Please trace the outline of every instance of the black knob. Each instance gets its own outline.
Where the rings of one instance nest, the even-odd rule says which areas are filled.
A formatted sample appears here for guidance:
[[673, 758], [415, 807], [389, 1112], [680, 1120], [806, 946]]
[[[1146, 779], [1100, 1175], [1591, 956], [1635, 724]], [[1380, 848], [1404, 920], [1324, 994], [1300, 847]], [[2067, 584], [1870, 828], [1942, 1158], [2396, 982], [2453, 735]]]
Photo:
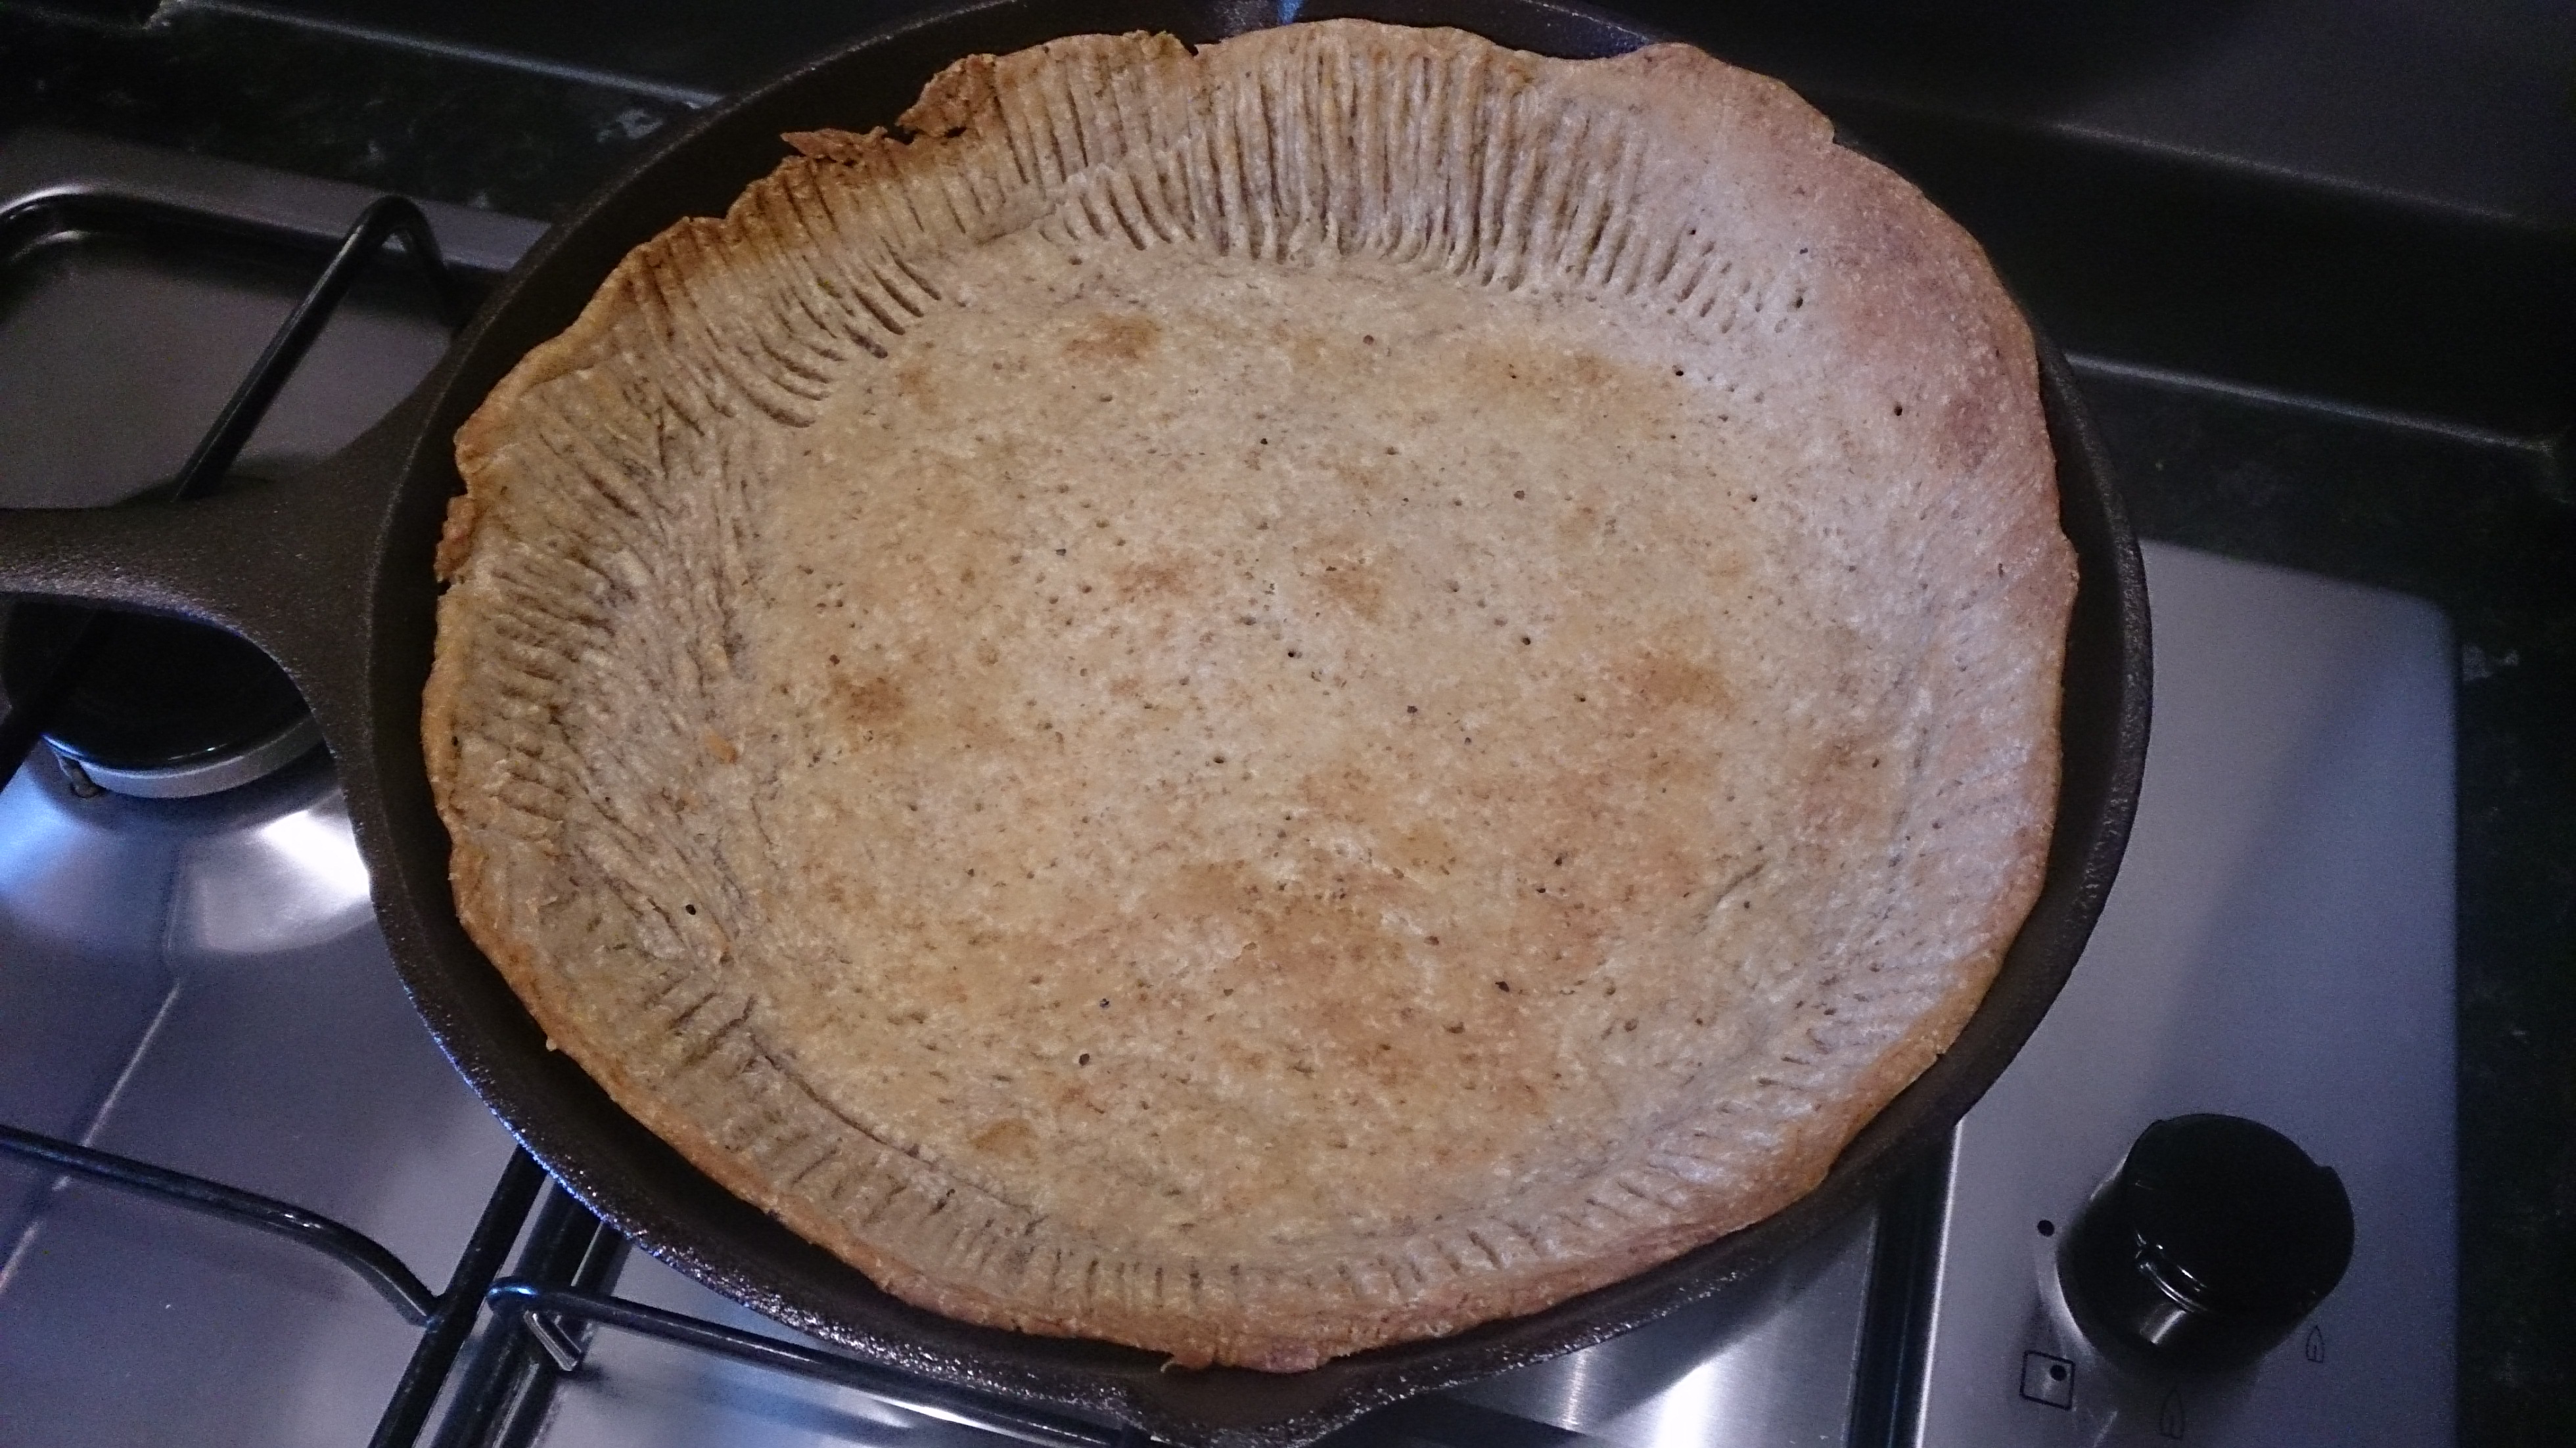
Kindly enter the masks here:
[[2241, 1117], [2201, 1114], [2158, 1120], [2137, 1138], [2118, 1173], [2088, 1204], [2065, 1245], [2060, 1274], [2080, 1326], [2105, 1349], [2180, 1368], [2225, 1368], [2250, 1362], [2277, 1343], [2332, 1291], [2350, 1262], [2354, 1231], [2349, 1199], [2338, 1176], [2277, 1131]]

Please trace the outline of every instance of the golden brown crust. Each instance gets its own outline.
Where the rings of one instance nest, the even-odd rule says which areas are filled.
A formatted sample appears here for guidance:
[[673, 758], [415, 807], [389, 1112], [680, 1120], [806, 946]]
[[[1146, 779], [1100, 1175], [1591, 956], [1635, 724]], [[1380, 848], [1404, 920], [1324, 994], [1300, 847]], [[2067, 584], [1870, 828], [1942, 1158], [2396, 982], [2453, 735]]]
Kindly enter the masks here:
[[2072, 589], [2026, 331], [1971, 241], [1780, 86], [1674, 45], [1581, 64], [1515, 54], [1463, 34], [1334, 21], [1255, 34], [1192, 54], [1167, 37], [1085, 37], [952, 66], [889, 134], [810, 133], [721, 220], [686, 220], [625, 259], [569, 331], [531, 353], [459, 433], [438, 648], [422, 722], [463, 921], [557, 1044], [702, 1170], [910, 1300], [976, 1321], [1277, 1370], [1547, 1306], [1760, 1219], [1813, 1187], [1854, 1132], [1956, 1037], [2037, 891], [2054, 804], [2059, 653]]

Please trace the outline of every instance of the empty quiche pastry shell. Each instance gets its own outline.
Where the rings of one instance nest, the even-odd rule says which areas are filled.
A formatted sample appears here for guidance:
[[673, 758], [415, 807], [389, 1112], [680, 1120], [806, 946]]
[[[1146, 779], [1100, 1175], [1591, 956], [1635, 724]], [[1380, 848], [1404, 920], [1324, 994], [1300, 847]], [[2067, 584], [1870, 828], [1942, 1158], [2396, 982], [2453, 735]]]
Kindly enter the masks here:
[[569, 331], [528, 355], [462, 430], [424, 735], [463, 921], [548, 1034], [622, 1105], [715, 1179], [912, 1302], [981, 1323], [1273, 1370], [1541, 1309], [1758, 1220], [1798, 1197], [1970, 1016], [2039, 889], [2057, 789], [2059, 673], [2073, 585], [2026, 328], [1971, 240], [1781, 86], [1677, 45], [1577, 63], [1506, 51], [1471, 35], [1335, 20], [1190, 49], [1165, 36], [1078, 37], [944, 71], [892, 134], [809, 133], [721, 219], [684, 219], [624, 259]]

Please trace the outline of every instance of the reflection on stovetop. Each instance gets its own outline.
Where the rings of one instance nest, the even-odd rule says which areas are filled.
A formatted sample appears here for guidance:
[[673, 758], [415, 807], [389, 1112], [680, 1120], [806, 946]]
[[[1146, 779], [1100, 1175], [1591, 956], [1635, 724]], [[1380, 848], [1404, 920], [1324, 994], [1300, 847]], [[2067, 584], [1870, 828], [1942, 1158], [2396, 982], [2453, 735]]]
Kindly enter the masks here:
[[[208, 801], [78, 799], [45, 760], [29, 765], [0, 797], [0, 1120], [285, 1199], [359, 1227], [436, 1281], [457, 1254], [512, 1146], [419, 1027], [370, 921], [365, 878], [330, 771], [318, 756], [289, 773]], [[0, 1276], [0, 1441], [80, 1444], [163, 1441], [174, 1424], [206, 1443], [363, 1442], [418, 1336], [364, 1285], [322, 1260], [277, 1239], [79, 1182], [49, 1188], [41, 1174], [15, 1164], [0, 1170], [0, 1238], [12, 1248]]]

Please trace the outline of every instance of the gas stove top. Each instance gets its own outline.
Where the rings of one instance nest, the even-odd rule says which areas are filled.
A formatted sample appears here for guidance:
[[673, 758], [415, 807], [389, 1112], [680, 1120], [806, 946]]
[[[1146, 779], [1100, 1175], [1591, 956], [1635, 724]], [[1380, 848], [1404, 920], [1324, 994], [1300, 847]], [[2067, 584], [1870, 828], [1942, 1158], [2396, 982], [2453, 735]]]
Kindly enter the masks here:
[[[1760, 1279], [1600, 1347], [1377, 1414], [1337, 1442], [1792, 1445], [2447, 1443], [2451, 1439], [2453, 1282], [2451, 667], [2447, 625], [2428, 604], [2368, 589], [2151, 545], [2157, 671], [2155, 737], [2129, 857], [2089, 950], [2050, 1017], [1936, 1163]], [[537, 1178], [412, 1016], [366, 906], [367, 881], [325, 756], [301, 749], [251, 781], [189, 799], [129, 797], [40, 750], [0, 793], [0, 1123], [290, 1203], [380, 1243], [395, 1265], [371, 1278], [269, 1233], [0, 1154], [0, 1442], [349, 1444], [367, 1440], [476, 1443], [1120, 1442], [1112, 1426], [1034, 1419], [856, 1370], [640, 1255], [553, 1189], [521, 1229]], [[0, 144], [0, 507], [108, 504], [170, 477], [367, 195], [339, 185], [59, 134], [22, 130]], [[2064, 1265], [2079, 1226], [2118, 1211], [2123, 1155], [2153, 1122], [2212, 1113], [2264, 1122], [2332, 1171], [2350, 1206], [2350, 1267], [2249, 1366], [2181, 1368], [2076, 1314], [2105, 1289]], [[273, 475], [351, 438], [431, 367], [446, 332], [390, 266], [355, 291], [243, 453], [239, 472]], [[485, 212], [428, 207], [441, 247], [470, 283], [503, 271], [539, 228]], [[606, 1294], [636, 1306], [561, 1317], [518, 1313], [511, 1291]], [[445, 1332], [462, 1352], [423, 1380], [424, 1344]], [[2220, 1203], [2204, 1211], [2229, 1230], [2260, 1213]], [[387, 1421], [407, 1372], [414, 1422]], [[477, 1283], [507, 1273], [493, 1311]]]

